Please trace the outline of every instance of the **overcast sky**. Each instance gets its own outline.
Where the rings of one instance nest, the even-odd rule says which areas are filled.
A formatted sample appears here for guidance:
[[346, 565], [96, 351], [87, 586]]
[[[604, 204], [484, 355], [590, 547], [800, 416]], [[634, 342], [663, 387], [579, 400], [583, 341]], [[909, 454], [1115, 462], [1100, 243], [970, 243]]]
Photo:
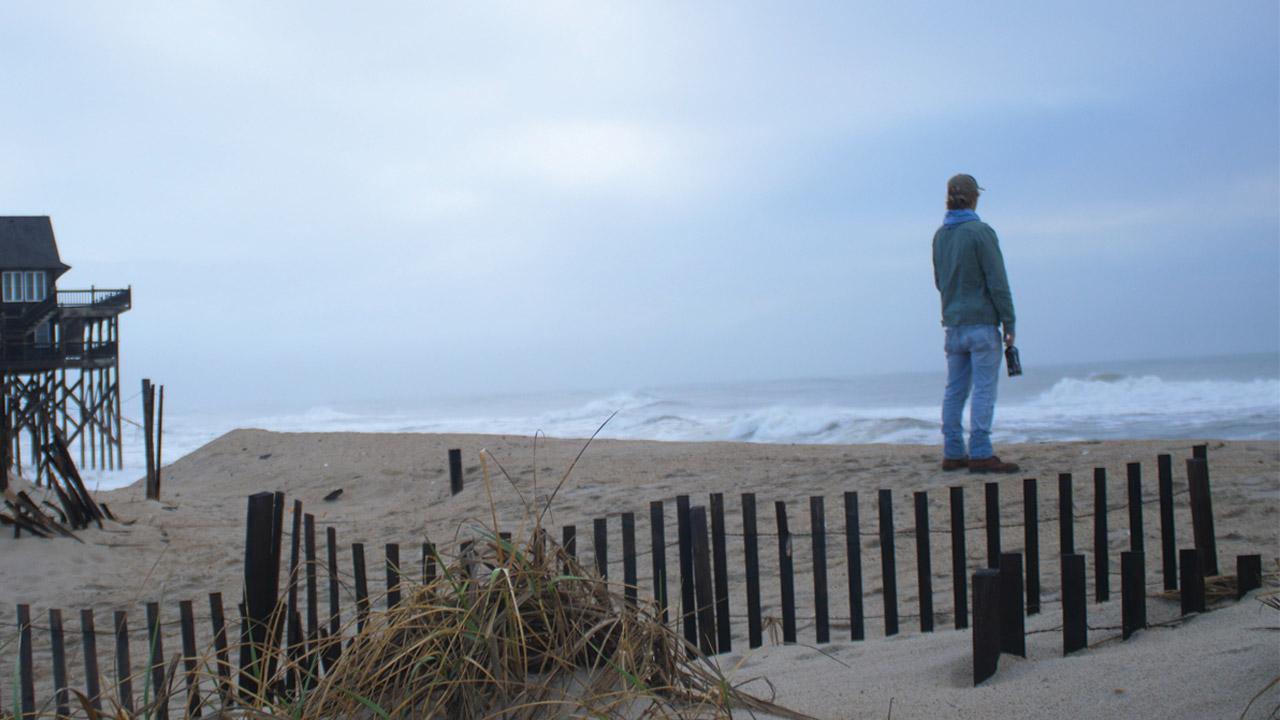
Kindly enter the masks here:
[[1276, 1], [1093, 3], [459, 3], [5, 3], [0, 12], [0, 214], [51, 215], [68, 272], [61, 288], [133, 285], [135, 308], [122, 319], [126, 382], [148, 374], [181, 396], [224, 405], [276, 397], [304, 405], [363, 398], [558, 389], [624, 389], [663, 383], [846, 375], [902, 369], [942, 369], [941, 333], [929, 242], [943, 215], [945, 179], [955, 172], [971, 172], [987, 190], [977, 210], [999, 233], [1014, 293], [1024, 364], [1278, 350], [1280, 339], [1280, 24]]

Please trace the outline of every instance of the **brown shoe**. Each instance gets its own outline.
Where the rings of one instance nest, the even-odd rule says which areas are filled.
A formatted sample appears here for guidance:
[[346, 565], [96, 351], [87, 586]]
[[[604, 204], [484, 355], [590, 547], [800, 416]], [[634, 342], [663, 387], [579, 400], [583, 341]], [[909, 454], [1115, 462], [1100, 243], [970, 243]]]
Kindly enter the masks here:
[[994, 455], [988, 458], [978, 459], [970, 459], [968, 463], [969, 473], [1000, 473], [1005, 474], [1018, 472], [1021, 468], [1015, 463], [1002, 462], [998, 456]]
[[967, 458], [944, 458], [941, 468], [945, 472], [949, 472], [963, 469], [969, 467], [969, 459]]

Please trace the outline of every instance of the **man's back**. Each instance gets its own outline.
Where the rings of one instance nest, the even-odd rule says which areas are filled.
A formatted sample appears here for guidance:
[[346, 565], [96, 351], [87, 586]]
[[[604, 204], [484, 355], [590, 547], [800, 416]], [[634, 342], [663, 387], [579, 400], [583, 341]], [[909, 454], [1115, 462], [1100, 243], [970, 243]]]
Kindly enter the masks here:
[[942, 325], [950, 327], [961, 325], [1003, 325], [1006, 333], [1012, 332], [1014, 323], [1013, 302], [996, 234], [991, 227], [977, 219], [944, 225], [935, 233], [933, 241], [933, 259], [936, 287], [940, 292], [942, 304]]

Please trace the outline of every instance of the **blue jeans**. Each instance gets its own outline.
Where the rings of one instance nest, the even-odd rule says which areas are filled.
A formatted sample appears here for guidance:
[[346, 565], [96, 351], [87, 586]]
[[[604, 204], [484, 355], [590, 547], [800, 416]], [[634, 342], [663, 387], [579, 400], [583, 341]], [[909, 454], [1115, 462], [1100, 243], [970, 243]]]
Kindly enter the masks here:
[[[996, 325], [960, 325], [946, 328], [945, 345], [948, 373], [942, 409], [942, 430], [944, 437], [944, 457], [950, 459], [969, 457], [973, 459], [984, 459], [993, 456], [990, 434], [997, 391], [998, 374], [1003, 356], [999, 331]], [[970, 411], [970, 433], [967, 454], [962, 423], [963, 408], [972, 391]]]

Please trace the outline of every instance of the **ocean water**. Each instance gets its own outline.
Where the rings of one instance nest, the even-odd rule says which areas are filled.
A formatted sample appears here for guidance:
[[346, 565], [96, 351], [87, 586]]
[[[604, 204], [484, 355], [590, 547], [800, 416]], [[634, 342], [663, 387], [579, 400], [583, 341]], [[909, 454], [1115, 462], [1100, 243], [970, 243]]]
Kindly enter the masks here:
[[[730, 383], [710, 383], [634, 389], [368, 403], [283, 410], [275, 413], [166, 414], [163, 462], [171, 462], [234, 428], [251, 427], [280, 431], [355, 432], [453, 432], [586, 437], [600, 429], [600, 437], [631, 439], [792, 443], [941, 443], [939, 409], [944, 373], [934, 372]], [[1039, 367], [1024, 363], [1024, 376], [1001, 378], [993, 436], [996, 443], [1101, 439], [1280, 439], [1280, 354], [1259, 354], [1208, 358], [1131, 361]], [[125, 434], [125, 471], [84, 473], [91, 486], [110, 488], [132, 483], [143, 474], [142, 430], [129, 424]]]

